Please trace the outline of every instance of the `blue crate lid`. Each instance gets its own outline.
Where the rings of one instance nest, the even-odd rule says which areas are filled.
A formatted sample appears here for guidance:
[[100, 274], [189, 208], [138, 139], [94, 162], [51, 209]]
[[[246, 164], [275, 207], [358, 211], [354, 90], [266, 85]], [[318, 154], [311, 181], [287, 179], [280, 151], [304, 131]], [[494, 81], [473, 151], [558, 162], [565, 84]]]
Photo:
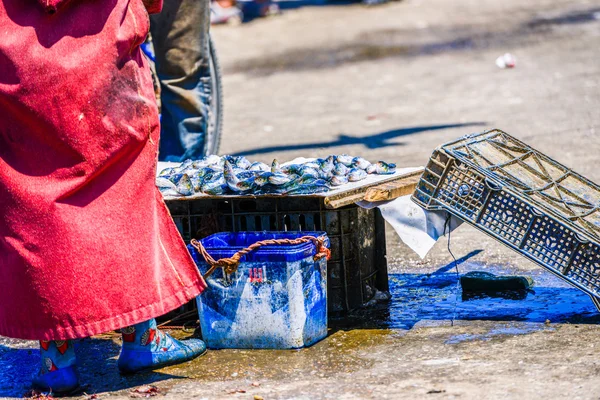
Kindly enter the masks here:
[[[269, 231], [264, 231], [260, 232], [223, 232], [214, 234], [205, 238], [200, 241], [209, 254], [216, 260], [233, 256], [235, 253], [259, 241], [271, 239], [297, 239], [304, 236], [325, 237], [325, 244], [328, 248], [330, 245], [326, 232], [304, 231], [289, 231], [285, 232]], [[316, 248], [312, 242], [293, 245], [273, 245], [260, 247], [259, 249], [244, 256], [240, 261], [279, 262], [290, 262], [297, 261], [316, 254]], [[204, 259], [192, 245], [188, 245], [188, 249], [194, 260], [197, 264], [204, 263]]]

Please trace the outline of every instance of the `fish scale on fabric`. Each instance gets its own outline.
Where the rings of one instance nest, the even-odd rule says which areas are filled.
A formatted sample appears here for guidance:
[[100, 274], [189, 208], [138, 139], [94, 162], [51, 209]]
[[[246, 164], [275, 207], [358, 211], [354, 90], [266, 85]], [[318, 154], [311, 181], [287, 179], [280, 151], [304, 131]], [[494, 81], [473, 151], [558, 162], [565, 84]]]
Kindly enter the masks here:
[[326, 192], [352, 182], [358, 182], [367, 178], [369, 174], [394, 174], [397, 165], [380, 161], [372, 163], [363, 158], [343, 154], [308, 160], [304, 162], [280, 164], [276, 158], [270, 165], [260, 162], [252, 162], [241, 156], [217, 156], [213, 155], [197, 160], [186, 160], [178, 166], [163, 169], [157, 176], [157, 185], [163, 194], [185, 196], [201, 193], [212, 195], [237, 194], [313, 194]]

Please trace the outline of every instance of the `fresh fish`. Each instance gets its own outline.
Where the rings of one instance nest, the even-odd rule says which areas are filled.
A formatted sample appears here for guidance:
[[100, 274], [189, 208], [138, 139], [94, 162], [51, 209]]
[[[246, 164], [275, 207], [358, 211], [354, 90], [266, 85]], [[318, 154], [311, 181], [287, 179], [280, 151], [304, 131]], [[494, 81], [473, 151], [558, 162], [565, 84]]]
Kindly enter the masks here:
[[269, 183], [273, 185], [278, 186], [284, 185], [289, 183], [293, 180], [290, 176], [280, 172], [276, 173], [273, 173], [268, 177]]
[[252, 163], [248, 170], [253, 171], [261, 171], [265, 172], [270, 171], [270, 167], [266, 164], [261, 162], [254, 162], [256, 163]]
[[209, 181], [205, 181], [202, 186], [202, 192], [206, 194], [213, 195], [220, 195], [228, 193], [228, 186], [223, 175], [221, 175], [214, 179]]
[[217, 155], [210, 155], [208, 156], [203, 158], [203, 160], [206, 164], [208, 166], [213, 165], [217, 165], [221, 161], [221, 157]]
[[303, 164], [304, 167], [308, 167], [319, 170], [318, 169], [320, 168], [320, 164], [316, 161], [310, 161], [308, 162]]
[[287, 174], [292, 174], [301, 175], [300, 170], [302, 169], [303, 165], [293, 164], [288, 164], [280, 167], [280, 171]]
[[235, 170], [235, 174], [239, 180], [253, 179], [261, 173], [259, 171], [241, 170]]
[[176, 173], [177, 173], [177, 168], [166, 168], [162, 170], [161, 170], [159, 174], [158, 175], [162, 177], [167, 177]]
[[366, 178], [368, 175], [366, 171], [362, 169], [358, 168], [354, 168], [349, 171], [348, 176], [348, 180], [351, 182], [355, 182], [360, 181]]
[[326, 184], [322, 185], [312, 184], [306, 184], [304, 185], [300, 185], [292, 189], [287, 191], [286, 194], [291, 194], [295, 195], [304, 194], [313, 194], [325, 192], [329, 190], [329, 186]]
[[207, 166], [202, 168], [198, 170], [197, 171], [194, 175], [202, 179], [208, 179], [210, 180], [214, 174], [219, 172], [212, 168]]
[[392, 163], [386, 163], [382, 161], [379, 161], [375, 164], [373, 164], [367, 168], [367, 172], [370, 174], [374, 173], [377, 174], [391, 174], [395, 173], [396, 169], [396, 165]]
[[334, 175], [330, 180], [330, 184], [333, 186], [340, 186], [348, 183], [348, 177], [346, 176], [342, 176]]
[[333, 170], [335, 166], [332, 156], [331, 156], [326, 159], [319, 159], [318, 162], [320, 170], [324, 172], [326, 174], [332, 173]]
[[186, 160], [176, 167], [163, 169], [158, 175], [156, 182], [161, 192], [188, 195], [198, 192], [214, 195], [233, 193], [240, 194], [252, 193], [259, 194], [302, 194], [319, 193], [344, 184], [363, 180], [370, 174], [391, 174], [395, 172], [396, 164], [389, 164], [382, 161], [372, 164], [366, 158], [343, 155], [331, 155], [323, 159], [296, 159], [293, 164], [280, 165], [276, 158], [270, 166], [260, 162], [252, 163], [243, 156], [217, 156], [213, 155], [194, 160]]
[[274, 174], [270, 172], [262, 172], [257, 176], [255, 177], [254, 182], [257, 187], [262, 187], [268, 184], [269, 184], [269, 177]]
[[233, 191], [237, 193], [243, 193], [248, 192], [252, 190], [254, 185], [254, 176], [248, 179], [239, 179], [236, 175], [234, 171], [233, 166], [226, 160], [224, 164], [224, 177], [227, 184], [229, 188]]
[[333, 172], [334, 175], [341, 176], [346, 176], [349, 171], [349, 169], [342, 163], [336, 163]]
[[319, 170], [312, 167], [307, 166], [303, 166], [299, 171], [298, 175], [302, 177], [306, 176], [310, 176], [316, 178], [320, 178], [321, 174]]
[[323, 179], [313, 177], [311, 176], [305, 175], [300, 177], [293, 182], [296, 185], [327, 185], [327, 181]]
[[233, 166], [242, 169], [247, 169], [253, 164], [243, 156], [235, 157], [237, 156], [224, 156], [225, 159]]
[[178, 193], [182, 195], [187, 196], [194, 194], [194, 190], [190, 179], [187, 174], [175, 174], [168, 179], [175, 184], [175, 189]]
[[354, 157], [352, 161], [352, 165], [356, 168], [363, 169], [361, 170], [365, 170], [371, 165], [372, 165], [369, 161], [361, 157]]
[[186, 159], [185, 161], [181, 163], [179, 167], [178, 166], [179, 171], [183, 171], [192, 166], [194, 162], [194, 161], [190, 159]]
[[201, 192], [203, 181], [202, 177], [196, 174], [191, 176], [190, 179], [194, 192]]
[[341, 164], [342, 164], [347, 167], [348, 167], [352, 166], [353, 158], [352, 156], [348, 156], [348, 155], [343, 154], [335, 157], [335, 159], [336, 163]]
[[160, 189], [175, 189], [176, 185], [164, 176], [160, 176], [156, 178], [156, 186]]
[[277, 159], [274, 159], [271, 166], [271, 173], [275, 174], [276, 173], [280, 171], [280, 168], [279, 163]]

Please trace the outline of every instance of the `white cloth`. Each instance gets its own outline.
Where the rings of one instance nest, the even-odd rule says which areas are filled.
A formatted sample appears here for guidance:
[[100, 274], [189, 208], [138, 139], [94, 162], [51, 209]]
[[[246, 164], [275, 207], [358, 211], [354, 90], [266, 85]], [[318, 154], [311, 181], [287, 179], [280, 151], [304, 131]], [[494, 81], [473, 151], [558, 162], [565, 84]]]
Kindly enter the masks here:
[[463, 221], [451, 215], [448, 221], [449, 212], [441, 211], [426, 211], [411, 200], [409, 195], [392, 200], [394, 201], [370, 203], [363, 201], [356, 203], [361, 207], [369, 209], [376, 207], [380, 209], [383, 217], [395, 230], [400, 237], [402, 241], [406, 244], [422, 258], [424, 258], [440, 237], [449, 231], [456, 229]]

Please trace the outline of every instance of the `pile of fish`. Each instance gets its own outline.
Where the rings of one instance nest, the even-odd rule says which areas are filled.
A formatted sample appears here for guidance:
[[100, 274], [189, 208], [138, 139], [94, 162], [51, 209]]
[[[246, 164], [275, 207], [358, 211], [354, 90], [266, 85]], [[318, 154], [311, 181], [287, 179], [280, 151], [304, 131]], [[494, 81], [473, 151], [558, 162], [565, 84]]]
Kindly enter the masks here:
[[335, 187], [365, 179], [370, 174], [394, 174], [396, 165], [383, 162], [372, 163], [361, 157], [354, 157], [346, 155], [332, 155], [324, 159], [311, 159], [296, 163], [292, 162], [281, 165], [275, 159], [270, 166], [260, 162], [251, 162], [244, 157], [211, 155], [198, 160], [186, 160], [178, 166], [162, 170], [157, 177], [157, 185], [163, 194], [188, 196], [200, 193], [211, 195], [238, 194], [310, 194], [325, 192]]

